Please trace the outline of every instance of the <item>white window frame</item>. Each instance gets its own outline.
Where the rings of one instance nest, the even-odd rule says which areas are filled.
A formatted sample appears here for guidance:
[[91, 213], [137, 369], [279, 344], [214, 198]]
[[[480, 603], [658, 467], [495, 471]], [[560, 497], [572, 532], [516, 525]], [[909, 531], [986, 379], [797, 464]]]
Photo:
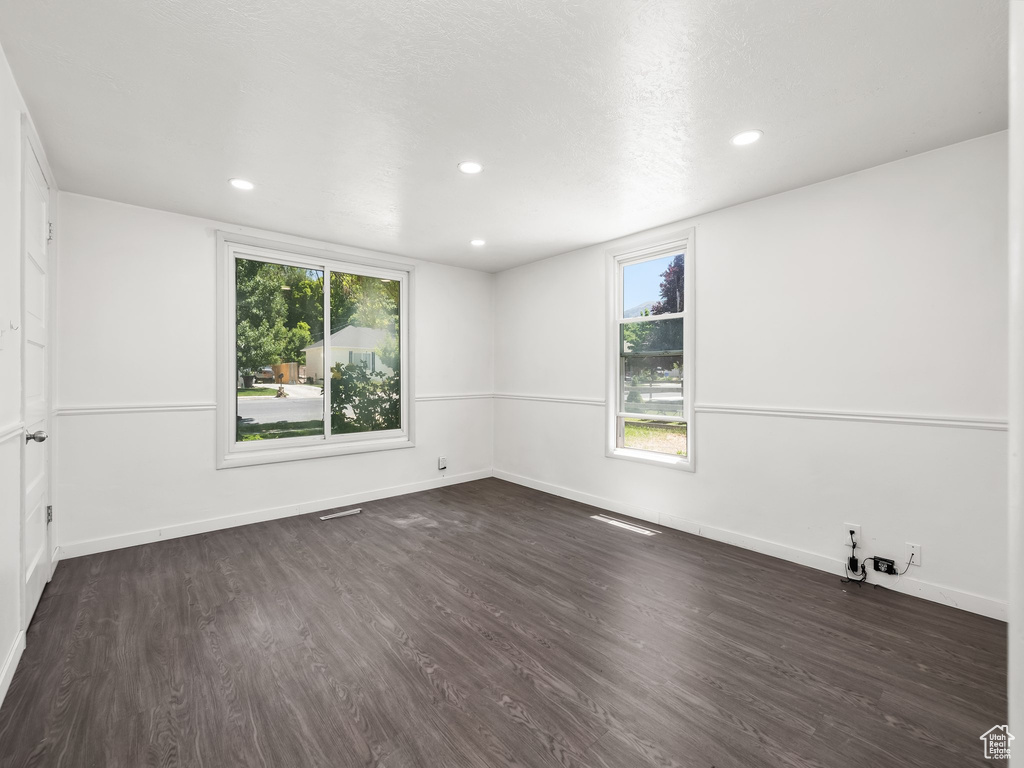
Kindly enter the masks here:
[[[606, 404], [606, 456], [687, 471], [695, 471], [695, 457], [696, 433], [694, 411], [696, 355], [695, 339], [696, 335], [695, 264], [694, 229], [690, 228], [640, 248], [608, 251], [609, 319]], [[624, 414], [618, 409], [622, 401], [619, 344], [620, 327], [623, 323], [623, 271], [625, 266], [674, 254], [685, 253], [684, 312], [657, 315], [658, 319], [682, 318], [684, 330], [683, 346], [684, 408], [683, 417], [664, 420], [685, 421], [687, 430], [687, 455], [683, 457], [620, 447], [620, 419]]]
[[[217, 469], [255, 465], [330, 456], [414, 447], [413, 351], [410, 330], [413, 301], [414, 266], [406, 262], [391, 261], [362, 254], [354, 250], [338, 250], [227, 232], [217, 232], [218, 271], [217, 426]], [[361, 433], [330, 435], [330, 379], [325, 375], [324, 402], [324, 437], [315, 436], [241, 442], [236, 441], [236, 411], [237, 405], [235, 263], [238, 258], [323, 270], [327, 282], [331, 271], [399, 281], [400, 285], [400, 349], [401, 429]], [[330, 293], [328, 288], [324, 303], [324, 368], [326, 373], [330, 359]]]

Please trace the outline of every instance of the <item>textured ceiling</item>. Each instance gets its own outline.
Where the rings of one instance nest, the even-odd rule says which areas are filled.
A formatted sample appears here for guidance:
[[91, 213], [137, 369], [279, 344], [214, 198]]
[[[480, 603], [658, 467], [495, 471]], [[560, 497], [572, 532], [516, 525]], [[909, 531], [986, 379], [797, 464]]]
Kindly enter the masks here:
[[[177, 212], [493, 271], [1003, 129], [1007, 124], [1007, 0], [258, 0], [89, 0], [0, 0], [0, 40], [38, 127], [62, 189]], [[752, 126], [766, 132], [759, 144], [737, 149], [728, 142], [734, 133]], [[484, 162], [485, 172], [472, 178], [456, 172], [457, 161], [470, 158]], [[241, 194], [226, 183], [236, 175], [255, 181], [256, 191]], [[475, 236], [488, 240], [484, 249], [467, 244]]]

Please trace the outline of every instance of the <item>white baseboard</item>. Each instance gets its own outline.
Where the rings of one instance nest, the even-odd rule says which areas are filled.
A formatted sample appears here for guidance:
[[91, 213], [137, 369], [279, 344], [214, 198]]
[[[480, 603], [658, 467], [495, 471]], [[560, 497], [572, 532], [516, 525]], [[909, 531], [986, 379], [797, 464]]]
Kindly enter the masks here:
[[[661, 513], [576, 490], [496, 469], [492, 476], [506, 481], [624, 515], [757, 552], [836, 575], [843, 575], [843, 561], [797, 548], [724, 529], [704, 525], [677, 516]], [[967, 592], [911, 578], [902, 577], [896, 586], [882, 585], [899, 592], [1004, 621], [1008, 620], [1008, 605], [1004, 602]]]
[[0, 706], [3, 703], [9, 688], [19, 661], [26, 646], [25, 631], [19, 631], [16, 636], [14, 642], [8, 652], [0, 670]]
[[490, 470], [480, 470], [473, 472], [452, 475], [388, 488], [255, 511], [236, 514], [176, 525], [139, 531], [118, 535], [62, 544], [60, 549], [62, 558], [71, 558], [176, 538], [313, 512], [452, 485], [491, 477]]

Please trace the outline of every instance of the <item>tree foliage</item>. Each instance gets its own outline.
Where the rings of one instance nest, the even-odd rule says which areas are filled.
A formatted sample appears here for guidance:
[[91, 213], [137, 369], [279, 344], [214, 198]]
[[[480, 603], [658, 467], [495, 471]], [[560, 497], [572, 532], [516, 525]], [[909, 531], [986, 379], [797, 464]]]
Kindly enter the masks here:
[[334, 434], [397, 429], [401, 428], [400, 378], [397, 372], [391, 375], [369, 371], [364, 364], [339, 364], [333, 368], [331, 380], [331, 429]]
[[244, 375], [251, 376], [261, 367], [279, 362], [287, 334], [284, 322], [287, 311], [287, 304], [282, 287], [284, 276], [283, 267], [250, 260], [238, 259], [236, 263], [236, 351], [238, 372]]
[[685, 261], [684, 254], [678, 254], [672, 260], [663, 275], [659, 290], [661, 301], [652, 306], [651, 313], [655, 315], [661, 314], [681, 312], [684, 308]]
[[287, 317], [285, 323], [290, 328], [296, 328], [300, 322], [304, 322], [311, 328], [321, 329], [317, 335], [318, 339], [322, 334], [323, 304], [323, 275], [320, 271], [307, 272], [303, 270], [293, 270], [301, 274], [293, 275], [285, 293], [287, 308]]
[[287, 362], [306, 363], [302, 349], [323, 336], [323, 272], [247, 259], [237, 259], [236, 264], [236, 350], [238, 371], [243, 375], [252, 375], [262, 367]]
[[660, 320], [649, 312], [645, 311], [641, 317], [650, 317], [651, 321], [644, 321], [628, 323], [622, 326], [622, 352], [630, 355], [631, 367], [638, 368], [671, 367], [673, 363], [681, 354], [683, 347], [683, 322], [680, 318]]
[[311, 344], [312, 336], [309, 324], [299, 319], [295, 327], [287, 329], [287, 333], [281, 355], [283, 362], [296, 362], [302, 365], [306, 363], [306, 355], [302, 350]]

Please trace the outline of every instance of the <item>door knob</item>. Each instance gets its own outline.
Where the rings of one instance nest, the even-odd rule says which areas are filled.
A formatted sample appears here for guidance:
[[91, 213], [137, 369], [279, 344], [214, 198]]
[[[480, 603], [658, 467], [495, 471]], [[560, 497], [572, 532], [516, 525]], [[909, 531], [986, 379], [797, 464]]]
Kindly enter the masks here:
[[48, 437], [47, 433], [41, 430], [33, 433], [26, 431], [26, 443], [33, 441], [40, 442], [44, 442]]

